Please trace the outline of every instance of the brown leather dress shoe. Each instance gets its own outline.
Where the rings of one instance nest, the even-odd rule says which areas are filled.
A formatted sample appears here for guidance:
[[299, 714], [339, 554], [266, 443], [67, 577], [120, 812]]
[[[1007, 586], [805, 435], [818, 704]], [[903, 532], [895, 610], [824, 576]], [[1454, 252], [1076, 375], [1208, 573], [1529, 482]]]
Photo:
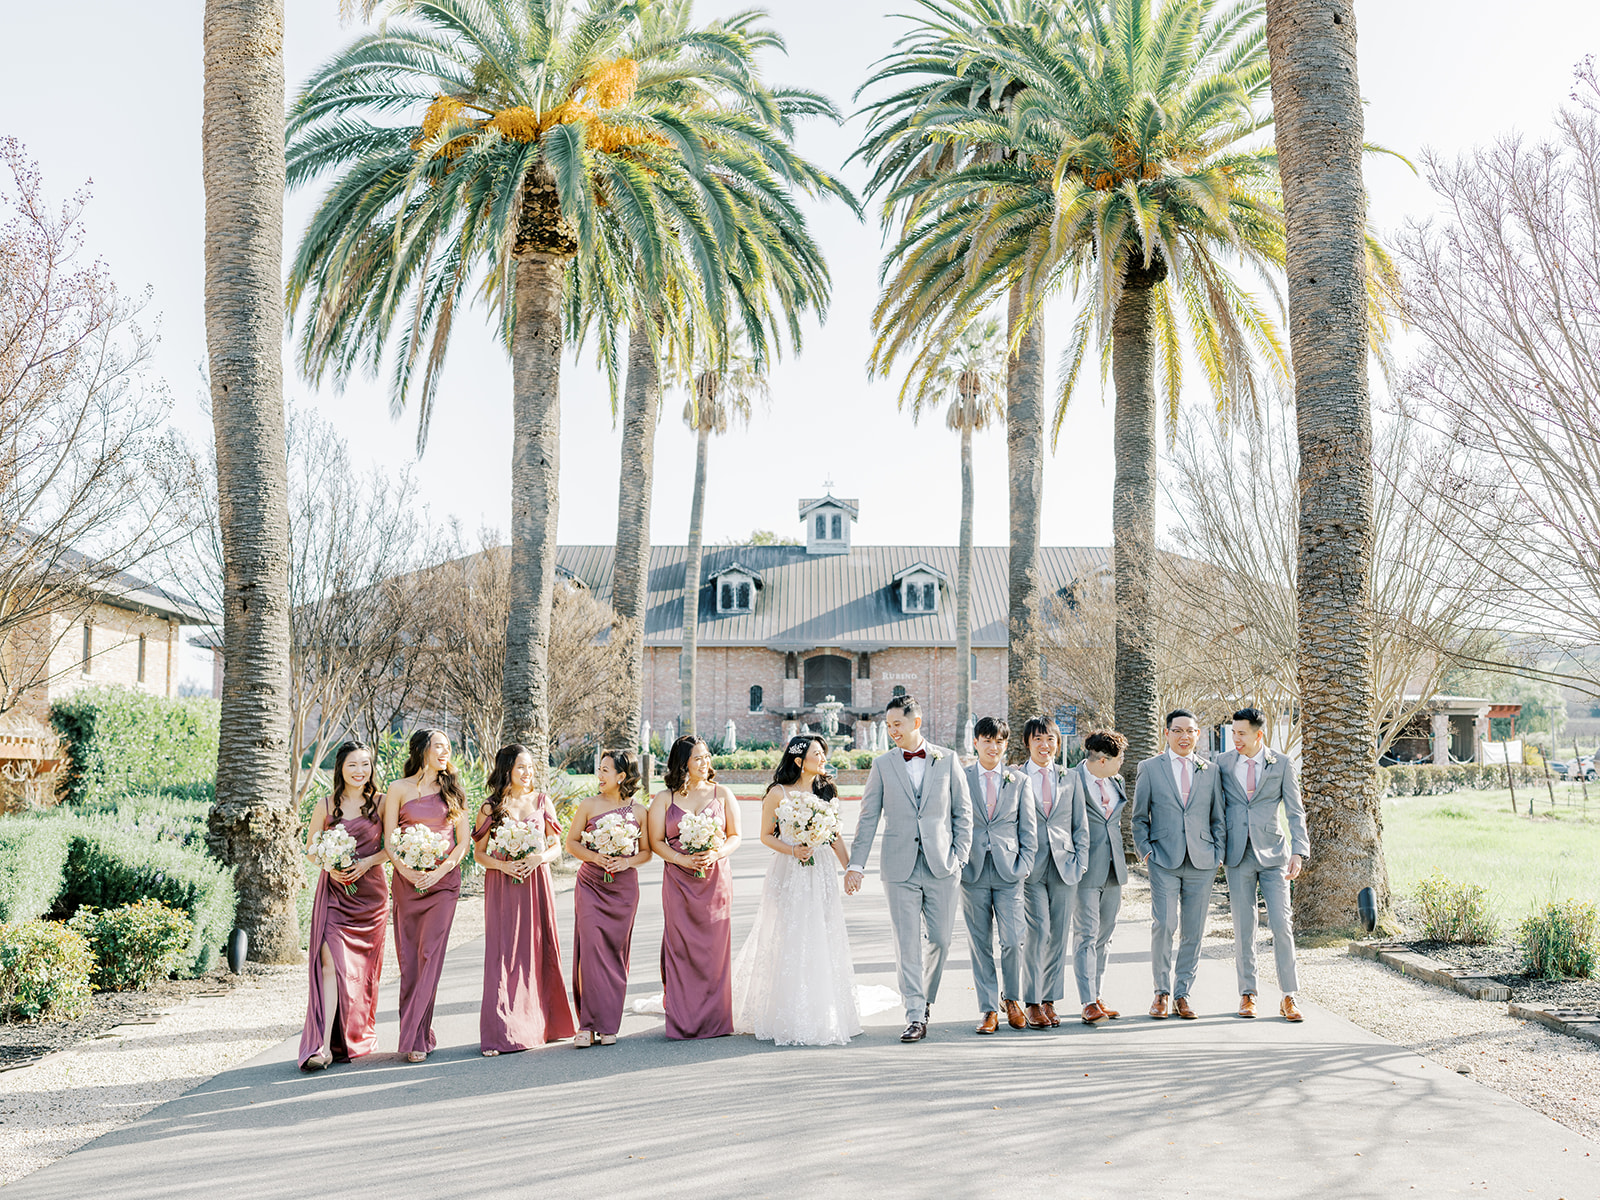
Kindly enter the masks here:
[[1240, 1018], [1255, 1018], [1257, 1014], [1253, 994], [1243, 993], [1236, 1015]]
[[994, 1011], [988, 1011], [983, 1014], [982, 1019], [975, 1029], [975, 1033], [984, 1035], [997, 1033], [999, 1025], [998, 1020], [998, 1013]]
[[1287, 1021], [1294, 1023], [1303, 1022], [1303, 1014], [1297, 1009], [1293, 996], [1285, 996], [1280, 1005], [1280, 1015]]
[[1192, 1020], [1197, 1019], [1197, 1015], [1189, 1004], [1187, 997], [1177, 997], [1174, 1003], [1174, 1010], [1180, 1018]]
[[1155, 998], [1149, 1010], [1149, 1016], [1153, 1019], [1166, 1019], [1169, 1015], [1169, 999], [1167, 993], [1158, 993]]
[[1026, 1008], [1026, 1023], [1028, 1028], [1039, 1030], [1051, 1028], [1049, 1019], [1039, 1004], [1029, 1004]]
[[1100, 1021], [1107, 1019], [1108, 1015], [1098, 1002], [1092, 1002], [1082, 1008], [1082, 1020], [1084, 1024], [1093, 1025]]
[[1097, 998], [1094, 1003], [1099, 1007], [1108, 1018], [1115, 1019], [1120, 1016], [1120, 1012], [1105, 1005], [1102, 999]]
[[927, 1035], [927, 1023], [914, 1021], [909, 1023], [901, 1035], [900, 1040], [905, 1043], [912, 1043], [922, 1041]]
[[1013, 1000], [1004, 1000], [1004, 1005], [1008, 1023], [1011, 1028], [1019, 1030], [1026, 1028], [1028, 1024], [1028, 1020], [1024, 1013], [1022, 1006]]
[[1061, 1022], [1054, 1009], [1053, 1002], [1047, 1001], [1041, 1006], [1049, 1022], [1052, 1027], [1059, 1027]]

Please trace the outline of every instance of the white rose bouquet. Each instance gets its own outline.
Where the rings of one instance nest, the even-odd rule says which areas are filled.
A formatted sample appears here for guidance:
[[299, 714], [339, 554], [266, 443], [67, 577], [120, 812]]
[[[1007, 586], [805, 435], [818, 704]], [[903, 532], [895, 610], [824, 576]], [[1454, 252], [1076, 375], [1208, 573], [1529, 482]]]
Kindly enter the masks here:
[[[841, 834], [837, 804], [810, 793], [789, 791], [779, 802], [776, 812], [779, 834], [794, 844], [821, 847], [830, 845]], [[811, 866], [815, 861], [813, 855], [801, 860], [802, 865]]]
[[[341, 822], [320, 832], [312, 840], [306, 855], [321, 869], [328, 872], [349, 870], [355, 865], [357, 854], [357, 841]], [[356, 883], [345, 883], [343, 887], [347, 895], [355, 895], [357, 887]]]
[[[637, 854], [641, 833], [640, 827], [632, 816], [613, 811], [596, 820], [594, 829], [584, 831], [580, 836], [584, 844], [596, 853], [618, 858], [630, 858]], [[613, 882], [615, 877], [609, 872], [604, 872], [605, 882]]]
[[[709, 812], [696, 813], [684, 813], [680, 822], [678, 838], [682, 852], [691, 855], [713, 850], [725, 840], [722, 823]], [[706, 878], [706, 871], [699, 870], [694, 873], [699, 878]]]
[[[394, 836], [392, 849], [396, 857], [408, 868], [415, 871], [426, 872], [433, 870], [444, 860], [451, 850], [450, 840], [441, 833], [423, 824], [410, 824], [399, 829]], [[419, 894], [427, 889], [417, 887]]]
[[507, 861], [514, 861], [533, 855], [542, 854], [546, 847], [542, 815], [532, 819], [524, 820], [507, 817], [496, 826], [487, 843], [488, 854]]

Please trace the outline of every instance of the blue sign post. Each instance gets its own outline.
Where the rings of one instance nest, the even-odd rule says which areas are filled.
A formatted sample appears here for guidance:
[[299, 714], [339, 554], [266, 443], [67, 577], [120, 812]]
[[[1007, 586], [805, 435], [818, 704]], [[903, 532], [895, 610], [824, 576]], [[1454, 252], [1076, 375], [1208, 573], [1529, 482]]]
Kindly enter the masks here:
[[1056, 721], [1059, 733], [1063, 738], [1077, 735], [1077, 715], [1080, 708], [1076, 705], [1064, 705], [1058, 707], [1056, 711]]

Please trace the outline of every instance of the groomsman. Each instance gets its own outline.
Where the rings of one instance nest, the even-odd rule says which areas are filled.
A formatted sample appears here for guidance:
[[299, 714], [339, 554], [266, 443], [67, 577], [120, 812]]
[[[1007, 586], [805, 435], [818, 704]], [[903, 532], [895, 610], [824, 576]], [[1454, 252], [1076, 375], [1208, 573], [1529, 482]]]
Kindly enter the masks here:
[[[1152, 912], [1151, 948], [1155, 996], [1148, 1014], [1155, 1019], [1166, 1019], [1172, 1010], [1185, 1020], [1197, 1017], [1188, 999], [1197, 970], [1213, 881], [1226, 842], [1221, 770], [1195, 752], [1200, 730], [1194, 715], [1182, 709], [1169, 713], [1165, 721], [1168, 752], [1143, 761], [1138, 768], [1133, 825], [1137, 853], [1149, 866]], [[1178, 939], [1176, 966], [1173, 957], [1173, 935]]]
[[[1004, 766], [1010, 728], [1004, 720], [984, 716], [973, 728], [977, 761], [965, 769], [974, 813], [972, 846], [962, 873], [963, 910], [971, 948], [972, 968], [981, 1015], [976, 1034], [996, 1034], [1001, 1003], [1011, 1028], [1024, 1029], [1026, 1022], [1021, 1004], [1024, 933], [1024, 882], [1032, 869], [1038, 844], [1032, 790], [1027, 773]], [[994, 951], [996, 925], [1001, 951], [998, 975]]]
[[1053, 1003], [1063, 998], [1076, 886], [1087, 864], [1089, 839], [1084, 790], [1078, 771], [1066, 771], [1055, 762], [1060, 740], [1054, 720], [1038, 716], [1027, 721], [1023, 733], [1029, 756], [1024, 768], [1032, 784], [1038, 829], [1038, 853], [1025, 885], [1027, 1025], [1036, 1030], [1060, 1025]]
[[[1304, 1019], [1296, 1006], [1297, 972], [1289, 882], [1297, 877], [1309, 852], [1307, 827], [1294, 769], [1287, 756], [1271, 751], [1266, 744], [1264, 715], [1252, 706], [1233, 713], [1232, 738], [1235, 749], [1218, 757], [1217, 763], [1225, 798], [1226, 832], [1225, 870], [1232, 909], [1236, 963], [1241, 998], [1238, 1017], [1255, 1018], [1256, 976], [1257, 889], [1265, 900], [1281, 992], [1280, 1016], [1293, 1023]], [[1278, 813], [1281, 804], [1290, 830], [1287, 844], [1280, 827]]]
[[1121, 1015], [1103, 1003], [1100, 990], [1127, 871], [1120, 826], [1121, 815], [1127, 800], [1120, 771], [1126, 749], [1126, 738], [1116, 731], [1094, 731], [1084, 741], [1086, 758], [1079, 768], [1085, 790], [1089, 844], [1086, 870], [1078, 885], [1073, 926], [1075, 975], [1084, 1023], [1089, 1025]]

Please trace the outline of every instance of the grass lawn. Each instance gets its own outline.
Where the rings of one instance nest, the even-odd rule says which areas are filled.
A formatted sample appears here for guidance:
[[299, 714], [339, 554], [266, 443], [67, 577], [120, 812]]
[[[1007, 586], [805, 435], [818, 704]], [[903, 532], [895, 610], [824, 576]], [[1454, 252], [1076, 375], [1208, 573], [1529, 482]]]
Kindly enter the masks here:
[[1580, 789], [1556, 786], [1557, 806], [1552, 809], [1543, 785], [1533, 792], [1535, 817], [1528, 817], [1529, 790], [1518, 788], [1520, 815], [1513, 815], [1507, 790], [1461, 792], [1443, 796], [1390, 798], [1384, 801], [1384, 844], [1392, 891], [1397, 900], [1410, 897], [1417, 881], [1437, 870], [1457, 882], [1479, 883], [1489, 890], [1495, 913], [1507, 926], [1514, 926], [1537, 903], [1570, 897], [1600, 902], [1600, 789], [1593, 785], [1589, 815], [1585, 820]]

